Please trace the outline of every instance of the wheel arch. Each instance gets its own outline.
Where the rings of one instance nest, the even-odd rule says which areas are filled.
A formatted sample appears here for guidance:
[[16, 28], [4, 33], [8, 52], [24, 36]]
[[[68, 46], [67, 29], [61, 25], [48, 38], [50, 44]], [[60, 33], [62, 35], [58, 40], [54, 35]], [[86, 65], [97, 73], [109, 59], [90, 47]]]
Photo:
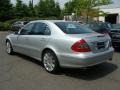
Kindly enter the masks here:
[[58, 58], [57, 55], [53, 49], [49, 48], [45, 48], [42, 53], [42, 62], [44, 66], [45, 67], [46, 67], [44, 64], [43, 57], [45, 52], [48, 51], [50, 52], [51, 50], [52, 56], [54, 54], [55, 59], [56, 57], [55, 61], [56, 65], [55, 63], [55, 67], [53, 71], [49, 71], [45, 68], [47, 70], [47, 72], [51, 73], [55, 73], [59, 71], [60, 67], [60, 63]]
[[10, 38], [6, 38], [5, 42], [6, 44], [8, 40], [12, 45], [12, 40], [11, 42]]
[[5, 42], [6, 44], [8, 40], [9, 41], [12, 47], [13, 50], [13, 45], [11, 40], [8, 38], [6, 38]]
[[8, 43], [6, 42], [11, 40], [7, 39], [6, 39], [5, 43]]
[[59, 60], [58, 55], [55, 49], [48, 47], [47, 47], [43, 49], [41, 55], [41, 60], [43, 60], [43, 56], [46, 51], [52, 51], [56, 56], [59, 62]]

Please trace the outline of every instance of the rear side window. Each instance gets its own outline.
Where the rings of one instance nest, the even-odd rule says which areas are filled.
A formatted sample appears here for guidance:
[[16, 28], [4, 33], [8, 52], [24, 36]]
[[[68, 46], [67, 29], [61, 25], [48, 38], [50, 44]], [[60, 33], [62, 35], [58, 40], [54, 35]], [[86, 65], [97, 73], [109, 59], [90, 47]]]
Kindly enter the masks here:
[[92, 30], [87, 28], [88, 27], [83, 26], [78, 23], [72, 22], [57, 22], [55, 23], [64, 33], [69, 34], [79, 34], [92, 33], [93, 31]]
[[46, 24], [42, 23], [35, 23], [35, 27], [33, 28], [32, 33], [34, 35], [50, 35], [51, 33], [49, 28]]

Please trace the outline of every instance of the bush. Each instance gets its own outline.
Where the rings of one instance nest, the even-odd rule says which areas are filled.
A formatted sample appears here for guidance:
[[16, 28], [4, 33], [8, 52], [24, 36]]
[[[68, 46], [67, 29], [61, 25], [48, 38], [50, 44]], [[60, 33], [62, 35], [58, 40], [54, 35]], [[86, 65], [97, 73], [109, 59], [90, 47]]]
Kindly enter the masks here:
[[11, 24], [8, 22], [4, 22], [4, 30], [7, 31], [5, 30], [10, 30], [11, 28]]
[[0, 22], [0, 31], [4, 31], [4, 26], [3, 22]]
[[11, 26], [12, 25], [8, 22], [0, 22], [0, 31], [6, 31], [10, 30]]
[[7, 31], [11, 29], [11, 26], [14, 22], [19, 21], [28, 21], [41, 20], [57, 20], [57, 18], [55, 17], [49, 17], [43, 18], [35, 17], [33, 18], [25, 17], [21, 19], [17, 19], [9, 20], [4, 22], [0, 22], [0, 31]]

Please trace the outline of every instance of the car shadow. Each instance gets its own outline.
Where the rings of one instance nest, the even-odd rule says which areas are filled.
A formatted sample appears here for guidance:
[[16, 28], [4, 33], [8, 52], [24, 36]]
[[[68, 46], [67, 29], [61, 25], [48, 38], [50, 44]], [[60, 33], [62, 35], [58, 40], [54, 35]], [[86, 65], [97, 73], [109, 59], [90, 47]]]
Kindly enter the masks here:
[[[107, 62], [105, 63], [104, 63], [91, 67], [90, 67], [86, 69], [75, 69], [65, 68], [61, 68], [59, 72], [54, 75], [56, 75], [60, 76], [63, 75], [68, 77], [75, 78], [88, 81], [99, 79], [104, 77], [108, 75], [117, 70], [118, 66], [114, 64]], [[29, 61], [38, 65], [42, 67], [43, 67], [42, 63], [41, 62], [37, 60], [21, 54], [16, 53], [18, 54], [15, 54], [19, 57], [24, 59], [25, 60]]]
[[102, 64], [87, 68], [88, 69], [64, 69], [62, 70], [62, 74], [63, 74], [70, 77], [80, 79], [89, 81], [94, 80], [105, 77], [106, 76], [110, 74], [116, 70], [117, 70], [118, 66], [117, 68], [117, 65], [107, 62], [106, 63], [102, 63]]
[[43, 67], [42, 62], [39, 61], [35, 59], [25, 55], [19, 53], [15, 53], [15, 55], [23, 59], [33, 63], [39, 65]]
[[115, 52], [120, 53], [120, 48], [115, 48]]

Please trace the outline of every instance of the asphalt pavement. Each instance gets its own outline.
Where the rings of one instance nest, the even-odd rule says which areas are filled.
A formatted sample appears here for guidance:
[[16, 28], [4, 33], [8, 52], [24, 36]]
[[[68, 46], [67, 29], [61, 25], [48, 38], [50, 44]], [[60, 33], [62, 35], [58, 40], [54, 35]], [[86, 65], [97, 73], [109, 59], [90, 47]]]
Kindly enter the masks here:
[[36, 60], [20, 54], [16, 54], [11, 56], [6, 53], [5, 48], [5, 36], [9, 33], [7, 32], [0, 32], [0, 90], [120, 90], [120, 52], [119, 50], [114, 53], [114, 55], [113, 60], [87, 69], [88, 70], [80, 69], [63, 69], [57, 74], [50, 74], [45, 71], [40, 62]]

